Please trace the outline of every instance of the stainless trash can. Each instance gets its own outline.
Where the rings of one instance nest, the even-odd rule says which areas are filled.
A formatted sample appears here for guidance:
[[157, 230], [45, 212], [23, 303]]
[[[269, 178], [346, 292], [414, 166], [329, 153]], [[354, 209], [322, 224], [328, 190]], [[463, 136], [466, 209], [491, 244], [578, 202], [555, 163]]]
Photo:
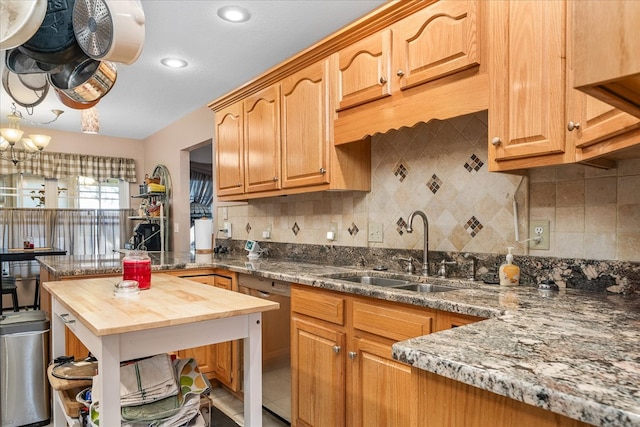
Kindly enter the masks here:
[[29, 425], [35, 427], [49, 424], [51, 411], [49, 386], [46, 372], [48, 356], [49, 334], [49, 323], [43, 311], [28, 311], [0, 315], [0, 382], [1, 418], [3, 427], [13, 427]]

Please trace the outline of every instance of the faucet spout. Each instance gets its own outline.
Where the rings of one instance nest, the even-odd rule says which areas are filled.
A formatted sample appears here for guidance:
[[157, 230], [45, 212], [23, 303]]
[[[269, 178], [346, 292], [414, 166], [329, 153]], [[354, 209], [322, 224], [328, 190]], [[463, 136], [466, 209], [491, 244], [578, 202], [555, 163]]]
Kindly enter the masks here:
[[423, 221], [424, 230], [423, 249], [423, 257], [422, 276], [429, 276], [428, 250], [429, 232], [429, 228], [427, 215], [423, 211], [417, 210], [410, 214], [407, 221], [408, 225], [405, 230], [409, 233], [413, 233], [413, 220], [416, 215], [421, 217]]

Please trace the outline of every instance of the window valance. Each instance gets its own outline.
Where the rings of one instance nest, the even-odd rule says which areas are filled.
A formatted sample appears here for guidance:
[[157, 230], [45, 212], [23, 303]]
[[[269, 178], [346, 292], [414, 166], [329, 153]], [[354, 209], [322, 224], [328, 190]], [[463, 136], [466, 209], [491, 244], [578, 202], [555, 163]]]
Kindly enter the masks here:
[[[100, 181], [110, 178], [118, 178], [128, 182], [136, 182], [135, 159], [99, 156], [80, 154], [58, 153], [43, 151], [33, 159], [22, 162], [15, 166], [10, 162], [0, 160], [0, 174], [4, 175], [9, 174], [22, 173], [58, 179], [76, 176], [85, 176]], [[21, 150], [15, 150], [22, 156]]]

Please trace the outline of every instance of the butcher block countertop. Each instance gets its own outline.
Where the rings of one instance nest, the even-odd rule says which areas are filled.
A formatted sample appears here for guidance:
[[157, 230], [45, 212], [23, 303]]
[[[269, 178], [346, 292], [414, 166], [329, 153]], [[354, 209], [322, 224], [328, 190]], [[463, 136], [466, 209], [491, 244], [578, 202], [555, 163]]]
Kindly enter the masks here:
[[216, 319], [279, 309], [278, 303], [164, 274], [153, 274], [151, 289], [140, 291], [137, 296], [118, 296], [114, 294], [115, 284], [120, 281], [121, 277], [110, 277], [49, 282], [43, 283], [43, 287], [53, 296], [93, 333], [97, 336], [109, 335]]

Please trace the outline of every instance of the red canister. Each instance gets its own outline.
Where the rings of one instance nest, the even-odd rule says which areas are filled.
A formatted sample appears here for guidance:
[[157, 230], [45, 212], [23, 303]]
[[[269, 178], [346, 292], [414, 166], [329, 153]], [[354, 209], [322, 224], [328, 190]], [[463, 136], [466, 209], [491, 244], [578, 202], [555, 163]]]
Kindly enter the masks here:
[[145, 251], [134, 250], [136, 251], [129, 252], [122, 260], [123, 274], [123, 280], [134, 280], [138, 282], [139, 289], [149, 289], [151, 285], [151, 259]]

